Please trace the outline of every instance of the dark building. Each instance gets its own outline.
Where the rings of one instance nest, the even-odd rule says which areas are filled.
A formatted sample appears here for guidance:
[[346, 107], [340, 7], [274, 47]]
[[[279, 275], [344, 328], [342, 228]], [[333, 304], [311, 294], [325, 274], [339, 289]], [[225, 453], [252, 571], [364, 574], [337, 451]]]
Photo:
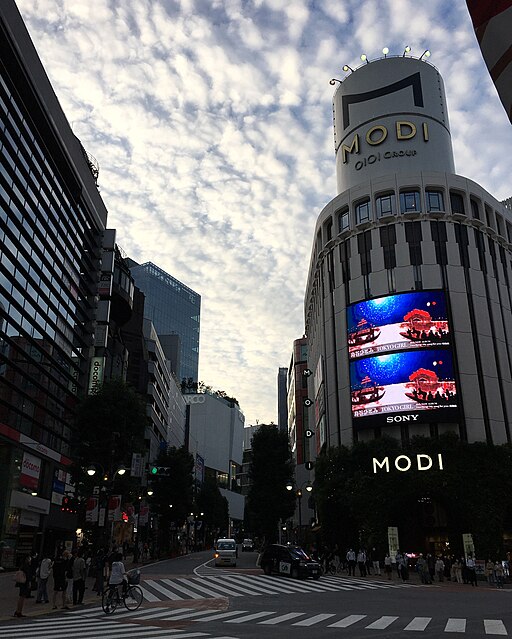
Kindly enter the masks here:
[[280, 431], [288, 431], [288, 417], [287, 394], [287, 385], [288, 369], [285, 367], [280, 367], [278, 371], [277, 382], [277, 397], [278, 427]]
[[5, 567], [12, 565], [15, 555], [39, 548], [43, 533], [50, 547], [59, 541], [74, 538], [75, 514], [61, 510], [62, 497], [70, 485], [69, 467], [72, 443], [71, 426], [77, 401], [87, 389], [97, 299], [102, 239], [107, 213], [96, 186], [98, 168], [74, 135], [58, 102], [14, 2], [6, 0], [0, 4], [0, 406], [0, 494], [0, 516], [1, 564]]

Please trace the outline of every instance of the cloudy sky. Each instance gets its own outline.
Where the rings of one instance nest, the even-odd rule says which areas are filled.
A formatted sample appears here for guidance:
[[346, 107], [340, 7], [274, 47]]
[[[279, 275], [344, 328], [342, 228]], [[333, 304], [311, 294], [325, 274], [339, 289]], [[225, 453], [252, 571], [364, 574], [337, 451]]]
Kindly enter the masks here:
[[99, 187], [109, 212], [108, 226], [117, 228], [119, 245], [136, 261], [152, 261], [202, 295], [200, 380], [237, 397], [249, 423], [277, 421], [277, 367], [289, 365], [293, 340], [304, 334], [303, 299], [315, 222], [320, 210], [336, 193], [330, 77], [343, 78], [342, 64], [357, 65], [362, 51], [371, 59], [380, 56], [383, 45], [399, 55], [407, 44], [418, 57], [428, 47], [446, 85], [457, 172], [480, 183], [500, 200], [512, 195], [511, 166], [512, 130], [481, 58], [464, 0], [419, 2], [415, 0], [89, 0], [16, 0], [51, 81], [76, 135], [100, 164]]

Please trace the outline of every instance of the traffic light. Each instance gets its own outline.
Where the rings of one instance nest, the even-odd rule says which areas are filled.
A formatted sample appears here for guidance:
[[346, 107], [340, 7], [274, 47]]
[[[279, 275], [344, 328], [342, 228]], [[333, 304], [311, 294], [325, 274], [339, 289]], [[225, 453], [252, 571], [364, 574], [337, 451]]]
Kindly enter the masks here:
[[170, 467], [155, 466], [151, 466], [150, 470], [150, 474], [154, 476], [169, 476], [170, 474]]

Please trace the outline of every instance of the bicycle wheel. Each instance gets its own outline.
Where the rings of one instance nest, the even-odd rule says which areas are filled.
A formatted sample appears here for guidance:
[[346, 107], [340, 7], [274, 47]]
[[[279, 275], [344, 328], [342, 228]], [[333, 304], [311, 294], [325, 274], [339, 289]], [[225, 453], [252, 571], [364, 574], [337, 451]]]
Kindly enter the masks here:
[[143, 594], [141, 588], [135, 585], [127, 587], [129, 588], [124, 596], [124, 604], [127, 609], [133, 611], [138, 609], [142, 603], [143, 599]]
[[102, 600], [102, 608], [105, 614], [112, 614], [116, 609], [119, 603], [119, 596], [116, 588], [110, 588], [105, 592], [103, 593]]

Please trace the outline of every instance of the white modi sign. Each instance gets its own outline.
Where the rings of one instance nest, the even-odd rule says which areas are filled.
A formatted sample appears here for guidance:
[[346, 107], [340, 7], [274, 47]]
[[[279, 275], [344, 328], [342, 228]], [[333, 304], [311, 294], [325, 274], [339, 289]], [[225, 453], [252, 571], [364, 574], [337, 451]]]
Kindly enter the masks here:
[[347, 76], [337, 89], [333, 98], [334, 128], [338, 193], [371, 179], [399, 172], [441, 171], [451, 173], [455, 171], [446, 103], [442, 78], [433, 66], [423, 61], [406, 57], [397, 57], [374, 61], [361, 67]]
[[[429, 455], [421, 453], [412, 458], [406, 455], [400, 455], [395, 458], [393, 464], [396, 470], [403, 472], [409, 471], [413, 468], [419, 471], [425, 471], [433, 469], [440, 470], [444, 470], [443, 463], [442, 454], [438, 452], [437, 457], [433, 458]], [[390, 472], [391, 465], [388, 455], [381, 460], [373, 457], [373, 473], [375, 474], [381, 471]]]

